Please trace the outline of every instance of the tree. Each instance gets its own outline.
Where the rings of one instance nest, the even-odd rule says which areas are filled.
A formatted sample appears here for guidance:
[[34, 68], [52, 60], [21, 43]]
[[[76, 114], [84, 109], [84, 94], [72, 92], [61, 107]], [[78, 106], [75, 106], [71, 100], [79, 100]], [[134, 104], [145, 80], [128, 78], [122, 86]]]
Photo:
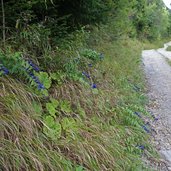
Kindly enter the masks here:
[[1, 4], [2, 14], [2, 24], [3, 24], [2, 29], [3, 41], [5, 47], [5, 38], [6, 40], [5, 33], [5, 13], [4, 6], [4, 2], [5, 1], [1, 0]]

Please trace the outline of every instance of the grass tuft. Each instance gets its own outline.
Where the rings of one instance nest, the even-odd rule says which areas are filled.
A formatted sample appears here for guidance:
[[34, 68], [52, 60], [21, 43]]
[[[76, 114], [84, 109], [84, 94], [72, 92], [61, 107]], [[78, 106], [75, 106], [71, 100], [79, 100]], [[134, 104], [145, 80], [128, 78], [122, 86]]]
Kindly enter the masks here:
[[170, 38], [165, 39], [167, 38], [159, 40], [157, 40], [152, 42], [145, 40], [143, 42], [143, 49], [146, 50], [154, 49], [163, 48], [164, 47], [164, 43], [166, 43], [170, 41]]
[[165, 49], [168, 51], [171, 51], [171, 46], [169, 46]]

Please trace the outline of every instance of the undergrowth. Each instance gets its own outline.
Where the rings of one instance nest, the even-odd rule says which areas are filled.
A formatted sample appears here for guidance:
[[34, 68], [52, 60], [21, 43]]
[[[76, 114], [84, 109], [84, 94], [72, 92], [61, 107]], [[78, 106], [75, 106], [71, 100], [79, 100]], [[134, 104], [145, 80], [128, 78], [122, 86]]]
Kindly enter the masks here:
[[169, 36], [168, 38], [156, 40], [151, 42], [147, 40], [144, 40], [142, 44], [143, 44], [143, 49], [146, 50], [154, 49], [163, 48], [164, 44], [165, 43], [169, 42], [171, 38]]
[[0, 127], [0, 170], [8, 170], [12, 171], [19, 170], [25, 171], [36, 170], [44, 171], [51, 170], [55, 171], [60, 170], [82, 171], [84, 170], [99, 171], [111, 170], [118, 171], [136, 171], [146, 170], [141, 160], [142, 154], [150, 155], [154, 154], [152, 148], [148, 142], [147, 128], [141, 117], [149, 114], [144, 109], [147, 100], [144, 94], [144, 79], [140, 65], [141, 63], [141, 55], [142, 45], [136, 40], [100, 41], [92, 45], [88, 44], [82, 40], [87, 40], [87, 36], [83, 31], [80, 33], [76, 32], [70, 37], [73, 41], [66, 43], [62, 43], [60, 47], [53, 48], [43, 42], [36, 41], [36, 46], [32, 52], [29, 51], [34, 45], [29, 36], [22, 37], [26, 42], [26, 49], [23, 45], [20, 49], [16, 43], [15, 46], [9, 45], [8, 48], [1, 50], [0, 56], [1, 62], [1, 73], [0, 85], [1, 89], [0, 98], [1, 123]]
[[165, 49], [168, 51], [171, 51], [171, 46], [169, 46]]
[[167, 63], [171, 66], [171, 60], [167, 58], [165, 59]]

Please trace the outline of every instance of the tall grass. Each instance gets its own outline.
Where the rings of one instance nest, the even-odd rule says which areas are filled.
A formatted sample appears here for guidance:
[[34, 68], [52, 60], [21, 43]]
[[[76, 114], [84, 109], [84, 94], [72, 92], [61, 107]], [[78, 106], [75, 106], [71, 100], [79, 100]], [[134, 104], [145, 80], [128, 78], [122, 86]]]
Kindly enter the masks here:
[[[36, 170], [44, 171], [51, 170], [55, 171], [60, 170], [74, 170], [79, 171], [83, 170], [100, 171], [111, 170], [119, 171], [136, 170], [140, 171], [146, 169], [141, 160], [141, 156], [144, 152], [138, 146], [144, 145], [147, 151], [152, 152], [150, 145], [148, 143], [148, 137], [142, 128], [143, 122], [134, 112], [139, 112], [142, 116], [146, 114], [144, 107], [147, 100], [144, 94], [144, 80], [141, 65], [141, 55], [142, 45], [136, 40], [128, 40], [109, 41], [100, 41], [94, 45], [91, 45], [95, 50], [104, 53], [105, 57], [103, 60], [89, 69], [92, 83], [96, 82], [97, 88], [92, 88], [84, 82], [70, 80], [65, 78], [61, 85], [54, 83], [49, 92], [51, 97], [58, 100], [67, 101], [71, 107], [71, 112], [65, 112], [59, 111], [56, 121], [61, 123], [65, 117], [70, 121], [70, 125], [66, 128], [62, 130], [62, 135], [56, 139], [51, 139], [43, 133], [44, 117], [46, 113], [35, 110], [34, 102], [42, 106], [42, 111], [45, 111], [45, 104], [49, 99], [38, 96], [28, 87], [24, 83], [10, 77], [1, 78], [0, 109], [1, 113], [0, 117], [1, 123], [0, 136], [0, 169], [13, 171], [22, 170]], [[84, 43], [74, 48], [73, 47], [72, 52], [61, 50], [59, 54], [68, 55], [78, 54], [77, 50], [85, 47]], [[53, 71], [60, 66], [54, 61], [53, 66]], [[45, 70], [52, 70], [51, 68], [45, 68]], [[56, 52], [52, 51], [53, 56]]]
[[168, 46], [166, 50], [169, 51], [171, 51], [171, 46]]
[[142, 44], [143, 44], [143, 46], [144, 50], [148, 50], [153, 49], [163, 48], [164, 47], [164, 43], [166, 43], [170, 41], [171, 39], [169, 36], [168, 38], [156, 40], [152, 42], [148, 41], [149, 40], [144, 40]]

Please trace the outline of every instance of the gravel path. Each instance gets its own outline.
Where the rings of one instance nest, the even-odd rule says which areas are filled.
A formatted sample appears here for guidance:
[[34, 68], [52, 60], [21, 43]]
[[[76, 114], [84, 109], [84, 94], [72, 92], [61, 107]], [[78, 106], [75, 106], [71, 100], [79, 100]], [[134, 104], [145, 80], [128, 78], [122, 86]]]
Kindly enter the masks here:
[[159, 120], [154, 123], [153, 121], [151, 124], [153, 127], [155, 131], [152, 136], [152, 141], [154, 145], [161, 155], [161, 163], [159, 164], [160, 163], [153, 164], [153, 168], [160, 171], [166, 171], [170, 170], [171, 171], [171, 66], [167, 63], [166, 58], [167, 58], [171, 59], [171, 52], [167, 52], [166, 49], [170, 44], [171, 46], [171, 42], [170, 42], [166, 44], [165, 43], [164, 48], [163, 48], [156, 50], [144, 50], [142, 53], [144, 68], [148, 84], [148, 94], [150, 102], [148, 109], [149, 111], [155, 115], [158, 119]]

